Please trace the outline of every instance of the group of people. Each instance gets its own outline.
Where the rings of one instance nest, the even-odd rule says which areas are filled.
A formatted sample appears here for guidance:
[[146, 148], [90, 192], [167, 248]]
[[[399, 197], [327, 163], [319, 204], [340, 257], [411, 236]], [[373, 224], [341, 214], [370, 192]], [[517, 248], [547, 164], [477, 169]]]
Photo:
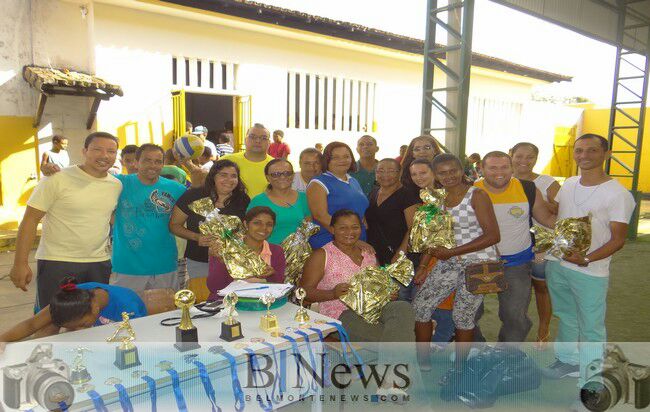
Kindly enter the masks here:
[[[126, 174], [110, 174], [118, 153], [118, 139], [108, 133], [96, 132], [85, 138], [83, 165], [51, 169], [32, 194], [20, 226], [11, 280], [25, 291], [33, 276], [27, 261], [38, 223], [45, 218], [37, 254], [36, 306], [40, 322], [27, 321], [1, 336], [0, 340], [16, 340], [44, 330], [64, 294], [83, 295], [96, 316], [106, 307], [111, 287], [121, 287], [140, 294], [148, 289], [188, 287], [200, 301], [214, 298], [231, 280], [227, 267], [198, 227], [205, 217], [193, 212], [192, 203], [207, 197], [222, 214], [241, 217], [245, 230], [244, 242], [272, 268], [268, 277], [248, 279], [253, 282], [283, 282], [286, 263], [281, 242], [308, 218], [321, 228], [309, 241], [314, 251], [305, 264], [300, 284], [306, 290], [308, 303], [318, 303], [320, 312], [341, 321], [356, 341], [418, 342], [420, 367], [429, 369], [428, 355], [433, 343], [458, 342], [455, 367], [445, 377], [450, 379], [461, 372], [471, 342], [483, 339], [478, 325], [482, 312], [483, 295], [470, 293], [465, 285], [464, 269], [472, 263], [502, 260], [508, 288], [499, 294], [499, 342], [526, 342], [533, 323], [527, 314], [533, 290], [539, 315], [536, 341], [541, 346], [550, 340], [549, 325], [552, 314], [559, 318], [558, 341], [569, 343], [556, 346], [557, 361], [544, 372], [553, 379], [576, 375], [592, 358], [576, 350], [576, 342], [604, 342], [606, 298], [611, 256], [624, 245], [626, 229], [636, 204], [628, 191], [602, 169], [610, 153], [607, 139], [590, 133], [575, 140], [574, 156], [581, 175], [568, 178], [562, 186], [553, 178], [533, 172], [540, 151], [533, 143], [518, 143], [507, 152], [495, 150], [468, 164], [452, 154], [443, 153], [436, 139], [427, 135], [415, 137], [398, 158], [377, 159], [378, 140], [366, 134], [357, 141], [356, 153], [344, 142], [331, 142], [322, 149], [308, 148], [300, 153], [298, 172], [286, 158], [281, 137], [257, 123], [246, 133], [243, 151], [221, 156], [206, 170], [151, 143], [120, 152]], [[378, 326], [369, 324], [337, 299], [347, 292], [351, 277], [365, 267], [394, 263], [402, 251], [414, 263], [415, 275], [411, 285], [403, 286], [383, 310]], [[422, 253], [409, 253], [409, 237], [415, 214], [421, 205], [420, 189], [446, 189], [445, 210], [453, 217], [455, 248], [435, 248]], [[552, 228], [558, 219], [591, 215], [592, 241], [588, 254], [565, 256], [563, 260], [534, 253], [530, 227], [535, 223]], [[78, 311], [68, 313], [75, 319], [55, 323], [59, 327], [76, 328]], [[83, 284], [93, 284], [94, 300], [76, 290]], [[68, 276], [73, 274], [79, 286], [73, 286]], [[178, 168], [189, 182], [181, 180]]]

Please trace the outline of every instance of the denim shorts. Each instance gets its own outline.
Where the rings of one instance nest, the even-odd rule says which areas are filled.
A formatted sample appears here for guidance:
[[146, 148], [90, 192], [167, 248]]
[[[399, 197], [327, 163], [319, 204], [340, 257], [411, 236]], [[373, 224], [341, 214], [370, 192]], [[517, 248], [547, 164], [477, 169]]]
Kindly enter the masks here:
[[531, 275], [532, 279], [540, 281], [546, 281], [546, 272], [545, 274], [546, 266], [546, 260], [543, 261], [537, 264], [534, 260], [532, 266], [532, 271]]

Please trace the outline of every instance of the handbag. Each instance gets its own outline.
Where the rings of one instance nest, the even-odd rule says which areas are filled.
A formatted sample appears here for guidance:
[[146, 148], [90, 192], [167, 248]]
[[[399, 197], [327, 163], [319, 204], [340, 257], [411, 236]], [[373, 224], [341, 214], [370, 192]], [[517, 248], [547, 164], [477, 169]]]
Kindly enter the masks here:
[[504, 262], [500, 260], [490, 260], [469, 264], [465, 268], [465, 281], [467, 290], [471, 293], [476, 295], [498, 293], [504, 291], [508, 288], [508, 284], [505, 278], [504, 271]]

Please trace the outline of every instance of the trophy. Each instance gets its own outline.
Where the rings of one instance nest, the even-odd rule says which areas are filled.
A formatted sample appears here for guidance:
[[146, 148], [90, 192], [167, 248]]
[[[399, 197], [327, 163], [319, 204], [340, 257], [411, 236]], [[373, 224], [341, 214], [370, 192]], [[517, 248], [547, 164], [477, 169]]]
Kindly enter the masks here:
[[236, 304], [238, 300], [238, 295], [234, 292], [229, 292], [224, 298], [225, 311], [220, 312], [219, 316], [222, 317], [227, 313], [227, 318], [221, 325], [221, 332], [220, 339], [227, 341], [232, 341], [243, 338], [240, 322], [233, 318], [238, 315], [235, 309]]
[[261, 329], [267, 332], [277, 331], [278, 327], [278, 320], [276, 315], [270, 313], [270, 306], [275, 302], [275, 298], [269, 291], [260, 298], [260, 301], [267, 306], [267, 310], [266, 314], [261, 317], [260, 326]]
[[192, 323], [189, 309], [195, 302], [195, 296], [192, 291], [185, 289], [177, 292], [174, 296], [174, 304], [182, 310], [180, 325], [176, 327], [176, 342], [174, 346], [180, 351], [182, 352], [195, 349], [201, 347], [198, 343], [198, 332], [196, 328]]
[[[111, 337], [107, 338], [107, 342], [122, 342], [116, 349], [116, 358], [114, 364], [117, 367], [121, 370], [140, 365], [137, 347], [133, 343], [136, 336], [134, 331], [129, 322], [129, 314], [126, 312], [122, 312], [122, 320], [118, 325], [118, 327]], [[122, 331], [125, 331], [126, 335], [122, 335]]]
[[77, 353], [73, 360], [73, 367], [72, 367], [70, 380], [73, 385], [80, 385], [90, 381], [91, 380], [91, 376], [87, 370], [86, 366], [84, 362], [84, 352], [90, 352], [90, 350], [84, 347], [78, 347], [69, 351]]
[[310, 321], [310, 317], [307, 311], [303, 306], [303, 302], [306, 296], [306, 292], [304, 288], [298, 287], [295, 291], [295, 298], [299, 301], [300, 307], [295, 314], [294, 319], [296, 321], [301, 325], [303, 325]]

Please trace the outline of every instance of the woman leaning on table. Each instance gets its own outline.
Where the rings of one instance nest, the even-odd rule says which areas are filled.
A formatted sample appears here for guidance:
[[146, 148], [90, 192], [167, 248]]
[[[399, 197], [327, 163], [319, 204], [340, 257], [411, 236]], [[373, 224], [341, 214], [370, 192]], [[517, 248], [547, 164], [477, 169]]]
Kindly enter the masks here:
[[409, 302], [395, 301], [397, 293], [393, 296], [393, 300], [383, 307], [379, 324], [375, 325], [370, 324], [344, 304], [339, 298], [351, 287], [349, 283], [355, 273], [369, 266], [377, 266], [376, 256], [369, 251], [359, 247], [358, 242], [361, 233], [362, 223], [358, 214], [348, 209], [343, 209], [334, 213], [331, 219], [331, 229], [334, 240], [315, 250], [306, 262], [300, 284], [307, 293], [306, 300], [314, 303], [319, 302], [319, 312], [328, 317], [339, 319], [348, 332], [351, 341], [362, 342], [414, 342], [414, 314]]
[[194, 213], [189, 206], [195, 201], [205, 198], [210, 198], [215, 208], [219, 208], [221, 214], [237, 216], [243, 218], [250, 200], [240, 176], [239, 168], [234, 162], [227, 160], [219, 160], [213, 164], [205, 180], [203, 187], [189, 189], [178, 200], [172, 212], [169, 227], [173, 234], [188, 240], [184, 256], [187, 258], [187, 271], [190, 278], [188, 288], [194, 292], [198, 303], [204, 301], [210, 293], [207, 287], [206, 281], [208, 276], [208, 251], [209, 241], [207, 237], [202, 235], [199, 230], [199, 224], [204, 221], [205, 217]]
[[[258, 254], [270, 268], [268, 276], [261, 278], [249, 278], [244, 280], [253, 283], [263, 282], [278, 283], [283, 283], [284, 279], [286, 264], [284, 252], [281, 246], [267, 242], [276, 223], [276, 215], [270, 208], [263, 206], [257, 206], [247, 211], [243, 219], [243, 224], [245, 229], [244, 244]], [[219, 290], [223, 289], [233, 281], [223, 260], [219, 257], [211, 254], [209, 261], [209, 272], [207, 280], [207, 285], [210, 291], [209, 300], [216, 299]]]

